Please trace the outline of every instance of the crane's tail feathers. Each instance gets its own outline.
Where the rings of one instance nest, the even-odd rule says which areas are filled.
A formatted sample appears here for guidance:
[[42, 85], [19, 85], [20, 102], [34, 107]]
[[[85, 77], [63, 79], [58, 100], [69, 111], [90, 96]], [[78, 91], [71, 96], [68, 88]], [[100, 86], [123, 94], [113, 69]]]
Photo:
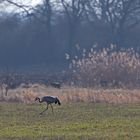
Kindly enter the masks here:
[[58, 105], [61, 105], [61, 103], [59, 99], [57, 97], [55, 103], [55, 104], [58, 103]]

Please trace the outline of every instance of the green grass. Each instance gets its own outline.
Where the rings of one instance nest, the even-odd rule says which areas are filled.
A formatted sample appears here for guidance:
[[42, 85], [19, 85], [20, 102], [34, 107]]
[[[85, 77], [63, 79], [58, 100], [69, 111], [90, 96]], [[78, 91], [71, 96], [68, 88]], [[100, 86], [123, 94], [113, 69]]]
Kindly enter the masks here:
[[103, 104], [81, 103], [68, 103], [61, 106], [54, 105], [54, 116], [51, 111], [51, 108], [41, 116], [38, 114], [45, 108], [45, 104], [29, 104], [7, 103], [0, 103], [0, 140], [133, 140], [140, 140], [140, 105], [115, 105]]

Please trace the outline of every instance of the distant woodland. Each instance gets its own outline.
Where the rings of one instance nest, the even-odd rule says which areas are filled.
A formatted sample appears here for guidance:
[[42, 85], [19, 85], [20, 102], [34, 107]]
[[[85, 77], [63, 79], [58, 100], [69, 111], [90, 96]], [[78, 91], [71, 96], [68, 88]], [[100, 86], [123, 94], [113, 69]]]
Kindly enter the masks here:
[[7, 66], [11, 67], [31, 65], [47, 65], [48, 67], [53, 65], [57, 67], [66, 65], [65, 53], [69, 54], [71, 58], [78, 54], [80, 50], [84, 49], [88, 50], [96, 45], [98, 50], [109, 47], [111, 43], [112, 44], [116, 44], [118, 50], [124, 48], [129, 48], [133, 47], [137, 52], [140, 52], [140, 0], [56, 0], [41, 0], [40, 4], [34, 7], [32, 6], [22, 4], [24, 3], [19, 3], [15, 0], [0, 0], [0, 66], [3, 67]]

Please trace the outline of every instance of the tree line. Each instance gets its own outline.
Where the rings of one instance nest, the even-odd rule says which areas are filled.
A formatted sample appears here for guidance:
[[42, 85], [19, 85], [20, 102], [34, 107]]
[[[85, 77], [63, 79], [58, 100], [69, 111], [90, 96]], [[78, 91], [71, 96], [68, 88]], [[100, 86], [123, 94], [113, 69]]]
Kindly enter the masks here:
[[0, 6], [3, 10], [0, 11], [0, 64], [4, 66], [7, 65], [13, 65], [46, 64], [48, 65], [65, 64], [65, 53], [67, 53], [72, 57], [78, 54], [84, 48], [88, 50], [89, 49], [96, 45], [98, 50], [99, 49], [105, 48], [110, 46], [110, 44], [115, 44], [118, 49], [132, 47], [139, 51], [140, 39], [139, 40], [140, 32], [140, 0], [73, 0], [41, 0], [40, 4], [34, 7], [30, 5], [25, 5], [14, 0], [0, 0]]

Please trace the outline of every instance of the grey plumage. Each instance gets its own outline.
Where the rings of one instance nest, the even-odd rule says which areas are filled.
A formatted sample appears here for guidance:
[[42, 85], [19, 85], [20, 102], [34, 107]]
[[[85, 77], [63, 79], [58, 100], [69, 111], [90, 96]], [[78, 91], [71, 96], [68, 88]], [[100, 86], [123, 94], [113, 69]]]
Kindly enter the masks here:
[[39, 114], [43, 114], [48, 108], [48, 105], [50, 105], [52, 109], [52, 113], [53, 112], [53, 108], [52, 104], [54, 103], [60, 105], [61, 105], [61, 104], [60, 100], [56, 97], [49, 96], [45, 96], [41, 99], [38, 97], [35, 98], [35, 101], [39, 101], [40, 103], [45, 102], [47, 103], [47, 108]]

